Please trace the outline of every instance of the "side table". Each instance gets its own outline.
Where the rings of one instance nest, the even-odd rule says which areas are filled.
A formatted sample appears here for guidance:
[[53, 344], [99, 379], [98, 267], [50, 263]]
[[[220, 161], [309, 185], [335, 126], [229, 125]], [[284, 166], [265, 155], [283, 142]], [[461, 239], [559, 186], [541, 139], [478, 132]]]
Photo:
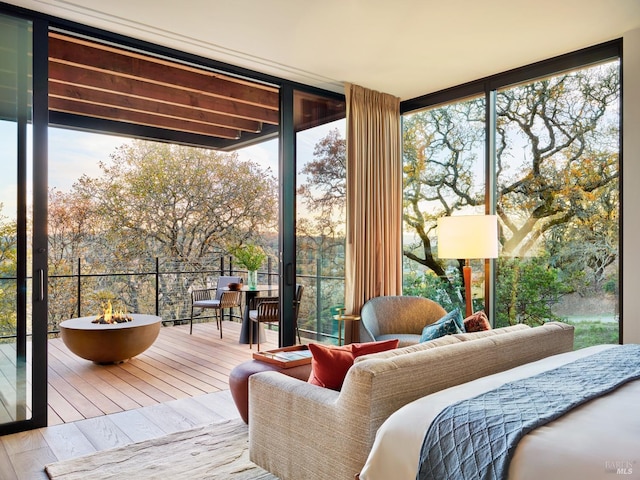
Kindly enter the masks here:
[[344, 314], [345, 308], [341, 308], [337, 311], [340, 312], [332, 317], [338, 322], [338, 345], [341, 346], [343, 341], [342, 326], [344, 322], [345, 328], [345, 337], [346, 335], [346, 321], [357, 322], [361, 320], [361, 317], [357, 315]]
[[307, 381], [311, 372], [311, 363], [289, 368], [283, 368], [277, 365], [256, 360], [249, 360], [238, 365], [230, 372], [229, 379], [229, 386], [232, 397], [242, 419], [246, 423], [248, 423], [248, 384], [249, 378], [252, 374], [267, 371], [277, 371], [289, 376], [305, 381]]

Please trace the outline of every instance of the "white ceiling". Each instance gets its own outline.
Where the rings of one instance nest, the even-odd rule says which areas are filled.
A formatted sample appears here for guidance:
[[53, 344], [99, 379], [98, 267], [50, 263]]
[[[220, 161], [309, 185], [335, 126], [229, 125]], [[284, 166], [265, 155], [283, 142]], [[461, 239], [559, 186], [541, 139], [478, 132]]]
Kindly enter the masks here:
[[404, 100], [620, 37], [626, 32], [640, 28], [640, 0], [285, 0], [5, 0], [9, 3], [269, 74], [334, 91], [342, 91], [344, 81], [398, 96]]

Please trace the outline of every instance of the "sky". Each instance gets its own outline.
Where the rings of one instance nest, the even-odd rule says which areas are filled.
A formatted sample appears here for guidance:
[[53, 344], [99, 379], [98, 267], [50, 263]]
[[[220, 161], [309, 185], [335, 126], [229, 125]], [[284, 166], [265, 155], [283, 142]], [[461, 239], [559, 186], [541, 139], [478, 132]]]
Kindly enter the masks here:
[[[110, 155], [120, 146], [133, 141], [128, 138], [56, 128], [49, 128], [49, 152], [48, 156], [49, 170], [49, 187], [65, 192], [69, 191], [82, 174], [92, 177], [100, 176], [101, 172], [99, 165], [100, 161], [110, 163]], [[9, 218], [14, 218], [17, 204], [16, 173], [15, 124], [7, 122], [0, 122], [0, 182], [0, 201], [3, 205], [2, 214]], [[269, 167], [274, 175], [278, 176], [278, 140], [272, 140], [238, 150], [238, 154], [241, 160], [251, 160], [265, 167]], [[313, 149], [318, 140], [327, 134], [329, 130], [338, 126], [338, 121], [298, 133], [297, 153], [299, 165], [313, 158]], [[342, 120], [342, 129], [344, 132], [344, 120]]]

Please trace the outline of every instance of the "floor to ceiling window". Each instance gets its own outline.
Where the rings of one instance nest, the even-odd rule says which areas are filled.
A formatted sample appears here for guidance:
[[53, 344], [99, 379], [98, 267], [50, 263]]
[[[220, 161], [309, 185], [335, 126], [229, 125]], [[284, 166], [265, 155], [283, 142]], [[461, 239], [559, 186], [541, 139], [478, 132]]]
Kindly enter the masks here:
[[296, 237], [297, 281], [305, 287], [304, 296], [298, 320], [298, 325], [302, 335], [317, 340], [331, 343], [336, 341], [340, 333], [332, 315], [337, 307], [344, 303], [344, 279], [346, 212], [346, 137], [345, 104], [342, 99], [334, 99], [297, 91], [294, 96], [298, 121], [296, 129], [296, 180], [297, 184], [296, 217]]
[[[403, 121], [404, 215], [404, 259], [403, 294], [425, 296], [436, 301], [449, 310], [465, 303], [461, 295], [461, 277], [457, 274], [463, 264], [455, 261], [441, 261], [437, 255], [437, 240], [435, 232], [438, 217], [456, 214], [483, 214], [485, 209], [485, 189], [484, 128], [485, 104], [484, 97], [476, 97], [404, 115]], [[482, 309], [484, 297], [481, 262], [474, 259], [472, 267], [476, 273], [473, 291], [475, 303]]]
[[[603, 47], [600, 60], [575, 69], [577, 54], [570, 70], [567, 59], [546, 67], [523, 69], [517, 81], [507, 74], [479, 82], [476, 89], [485, 92], [478, 96], [466, 94], [459, 99], [434, 96], [433, 107], [406, 110], [403, 119], [405, 254], [404, 293], [428, 296], [442, 303], [447, 309], [463, 305], [461, 262], [444, 261], [437, 256], [436, 218], [447, 215], [496, 213], [499, 219], [500, 257], [494, 261], [477, 261], [473, 266], [472, 294], [474, 311], [484, 309], [492, 315], [495, 326], [519, 324], [535, 325], [558, 319], [576, 325], [576, 348], [597, 343], [618, 343], [619, 215], [620, 61], [610, 48]], [[474, 232], [469, 232], [469, 241], [474, 242]]]
[[496, 104], [497, 122], [497, 209], [502, 225], [502, 249], [497, 269], [496, 325], [505, 325], [518, 323], [537, 324], [551, 320], [564, 320], [576, 324], [578, 333], [587, 330], [592, 338], [577, 337], [578, 342], [617, 342], [619, 230], [619, 62], [615, 61], [549, 77], [498, 91]]
[[32, 67], [28, 59], [32, 51], [31, 22], [0, 16], [0, 48], [3, 74], [1, 86], [0, 135], [3, 146], [0, 159], [3, 166], [2, 193], [0, 200], [0, 241], [0, 424], [30, 419], [32, 412], [29, 388], [31, 377], [29, 369], [31, 362], [31, 349], [28, 345], [28, 338], [31, 334], [32, 320], [25, 308], [29, 272], [25, 269], [18, 271], [18, 257], [25, 254], [26, 250], [18, 245], [18, 234], [25, 240], [30, 237], [26, 219], [31, 216], [24, 201], [24, 195], [28, 140], [32, 115], [28, 92], [33, 88], [30, 80]]
[[44, 221], [42, 197], [39, 188], [46, 180], [46, 149], [39, 148], [46, 139], [46, 101], [34, 92], [44, 78], [42, 67], [43, 55], [36, 52], [35, 44], [42, 39], [43, 24], [0, 14], [0, 145], [0, 162], [3, 171], [0, 193], [0, 434], [41, 426], [46, 422], [46, 362], [40, 352], [46, 344], [46, 237], [43, 244]]

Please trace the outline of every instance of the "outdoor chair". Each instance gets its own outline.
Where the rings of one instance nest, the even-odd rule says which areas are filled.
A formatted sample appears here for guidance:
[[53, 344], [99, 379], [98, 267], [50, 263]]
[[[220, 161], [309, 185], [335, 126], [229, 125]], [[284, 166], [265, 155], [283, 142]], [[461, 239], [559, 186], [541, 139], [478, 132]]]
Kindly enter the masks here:
[[257, 345], [258, 353], [260, 350], [260, 334], [259, 325], [262, 323], [279, 323], [280, 318], [279, 313], [279, 301], [278, 297], [256, 297], [249, 313], [249, 318], [251, 322], [251, 327], [249, 330], [249, 342], [250, 348], [252, 348], [253, 340], [254, 323], [258, 323], [257, 334]]
[[219, 276], [216, 288], [193, 290], [191, 294], [192, 301], [190, 323], [190, 334], [192, 334], [194, 312], [194, 308], [207, 309], [213, 309], [216, 320], [216, 324], [220, 332], [220, 338], [222, 338], [222, 310], [229, 309], [240, 306], [241, 298], [241, 291], [230, 291], [225, 288], [232, 283], [243, 283], [242, 277], [228, 276]]

